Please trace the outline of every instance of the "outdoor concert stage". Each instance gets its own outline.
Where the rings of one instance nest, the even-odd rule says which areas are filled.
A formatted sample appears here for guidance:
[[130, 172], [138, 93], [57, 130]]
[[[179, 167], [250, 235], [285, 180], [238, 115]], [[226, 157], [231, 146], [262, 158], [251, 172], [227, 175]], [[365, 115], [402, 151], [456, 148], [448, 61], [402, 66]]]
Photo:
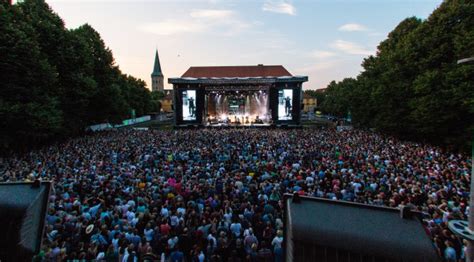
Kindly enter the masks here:
[[168, 82], [173, 84], [173, 99], [176, 127], [198, 126], [219, 127], [240, 127], [299, 126], [301, 115], [302, 83], [308, 80], [308, 76], [293, 76], [281, 65], [272, 66], [258, 65], [256, 66], [226, 66], [204, 67], [190, 67], [180, 78], [169, 78]]

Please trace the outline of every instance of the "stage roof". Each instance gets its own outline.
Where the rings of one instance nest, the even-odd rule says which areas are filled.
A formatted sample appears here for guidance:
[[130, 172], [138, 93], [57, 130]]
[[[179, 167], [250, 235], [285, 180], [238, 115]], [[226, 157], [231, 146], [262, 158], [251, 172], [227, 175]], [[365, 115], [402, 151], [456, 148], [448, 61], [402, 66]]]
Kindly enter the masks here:
[[268, 84], [279, 83], [284, 83], [293, 82], [300, 83], [308, 81], [308, 76], [282, 76], [280, 77], [214, 77], [206, 78], [208, 77], [195, 78], [191, 77], [173, 78], [168, 78], [168, 82], [174, 84], [197, 84], [220, 85], [236, 84], [243, 85]]
[[191, 67], [180, 77], [185, 78], [185, 77], [194, 78], [207, 78], [216, 77], [220, 78], [229, 77], [233, 78], [236, 77], [272, 77], [293, 76], [283, 66], [279, 65], [258, 65], [254, 66], [211, 66], [195, 67]]

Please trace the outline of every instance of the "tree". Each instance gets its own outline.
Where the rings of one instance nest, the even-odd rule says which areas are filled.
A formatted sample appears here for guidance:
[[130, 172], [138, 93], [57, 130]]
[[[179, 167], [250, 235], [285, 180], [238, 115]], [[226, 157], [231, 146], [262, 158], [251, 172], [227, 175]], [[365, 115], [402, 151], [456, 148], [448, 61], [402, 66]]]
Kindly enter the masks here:
[[379, 44], [376, 55], [364, 59], [362, 66], [365, 70], [355, 79], [329, 83], [322, 109], [339, 116], [343, 116], [346, 110], [351, 110], [354, 124], [364, 127], [374, 128], [382, 132], [403, 138], [434, 143], [466, 150], [469, 146], [470, 138], [474, 130], [474, 65], [456, 65], [458, 59], [474, 55], [474, 4], [468, 1], [453, 0], [444, 2], [424, 21], [413, 17], [405, 19], [389, 34], [387, 39]]
[[0, 58], [0, 78], [2, 82], [2, 90], [0, 100], [1, 131], [2, 135], [0, 139], [2, 149], [10, 149], [14, 144], [18, 147], [23, 147], [31, 143], [51, 138], [61, 130], [62, 116], [55, 94], [54, 87], [56, 83], [56, 72], [41, 53], [41, 49], [34, 35], [34, 29], [24, 18], [22, 10], [15, 6], [0, 5]]
[[420, 136], [434, 142], [449, 145], [469, 146], [470, 138], [474, 130], [473, 100], [474, 96], [474, 65], [457, 65], [456, 61], [461, 58], [474, 55], [474, 4], [461, 1], [447, 1], [442, 4], [423, 24], [411, 37], [411, 46], [423, 55], [416, 64], [421, 72], [413, 82], [414, 96], [411, 103], [412, 107], [410, 119], [414, 124]]
[[324, 101], [321, 106], [323, 111], [332, 115], [340, 117], [347, 117], [348, 112], [352, 109], [351, 104], [352, 90], [356, 87], [357, 83], [356, 79], [350, 78], [345, 78], [343, 81], [339, 82], [332, 81], [328, 86], [325, 91], [325, 96]]
[[44, 0], [26, 0], [12, 6], [5, 3], [0, 3], [0, 79], [3, 83], [0, 101], [0, 116], [2, 117], [0, 147], [3, 153], [12, 149], [36, 145], [49, 141], [83, 133], [87, 125], [108, 122], [117, 123], [129, 116], [133, 108], [139, 116], [153, 110], [156, 105], [152, 100], [150, 91], [145, 88], [144, 81], [123, 74], [115, 64], [111, 50], [106, 47], [98, 32], [87, 24], [73, 30], [67, 30], [61, 18], [51, 10]]

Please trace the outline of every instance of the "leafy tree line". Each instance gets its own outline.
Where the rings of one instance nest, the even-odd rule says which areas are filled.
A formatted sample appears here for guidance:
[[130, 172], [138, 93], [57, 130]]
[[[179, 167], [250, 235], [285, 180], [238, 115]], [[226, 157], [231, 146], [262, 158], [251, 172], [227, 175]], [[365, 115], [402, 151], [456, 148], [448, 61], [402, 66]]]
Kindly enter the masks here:
[[116, 123], [130, 116], [131, 109], [135, 110], [137, 116], [153, 111], [159, 111], [159, 102], [154, 99], [142, 80], [123, 74], [115, 64], [111, 50], [106, 47], [98, 32], [87, 24], [72, 30], [66, 29], [63, 20], [42, 0], [26, 0], [12, 6], [6, 1], [0, 1], [0, 81], [1, 85], [0, 108], [1, 123], [0, 150], [21, 149], [58, 138], [81, 134], [88, 125], [106, 122]]
[[456, 64], [459, 59], [474, 56], [474, 5], [473, 1], [455, 0], [444, 1], [425, 21], [414, 17], [405, 19], [389, 34], [387, 39], [379, 44], [376, 55], [364, 59], [362, 66], [364, 71], [355, 78], [347, 78], [339, 82], [331, 82], [326, 89], [322, 110], [344, 118], [350, 112], [355, 125], [372, 128], [388, 134], [407, 139], [433, 143], [466, 150], [470, 147], [471, 137], [474, 131], [474, 64]]

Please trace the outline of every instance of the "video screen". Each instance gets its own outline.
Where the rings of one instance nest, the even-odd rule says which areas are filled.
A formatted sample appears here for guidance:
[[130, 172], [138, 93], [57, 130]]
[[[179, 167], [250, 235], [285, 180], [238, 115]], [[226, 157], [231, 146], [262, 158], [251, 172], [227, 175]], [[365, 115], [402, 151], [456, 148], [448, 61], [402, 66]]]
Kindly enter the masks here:
[[196, 90], [184, 90], [186, 91], [182, 91], [182, 102], [183, 100], [182, 109], [182, 113], [183, 121], [191, 121], [196, 120]]
[[293, 93], [293, 89], [281, 89], [283, 90], [279, 90], [278, 97], [278, 102], [279, 100], [278, 107], [278, 120], [292, 120]]

